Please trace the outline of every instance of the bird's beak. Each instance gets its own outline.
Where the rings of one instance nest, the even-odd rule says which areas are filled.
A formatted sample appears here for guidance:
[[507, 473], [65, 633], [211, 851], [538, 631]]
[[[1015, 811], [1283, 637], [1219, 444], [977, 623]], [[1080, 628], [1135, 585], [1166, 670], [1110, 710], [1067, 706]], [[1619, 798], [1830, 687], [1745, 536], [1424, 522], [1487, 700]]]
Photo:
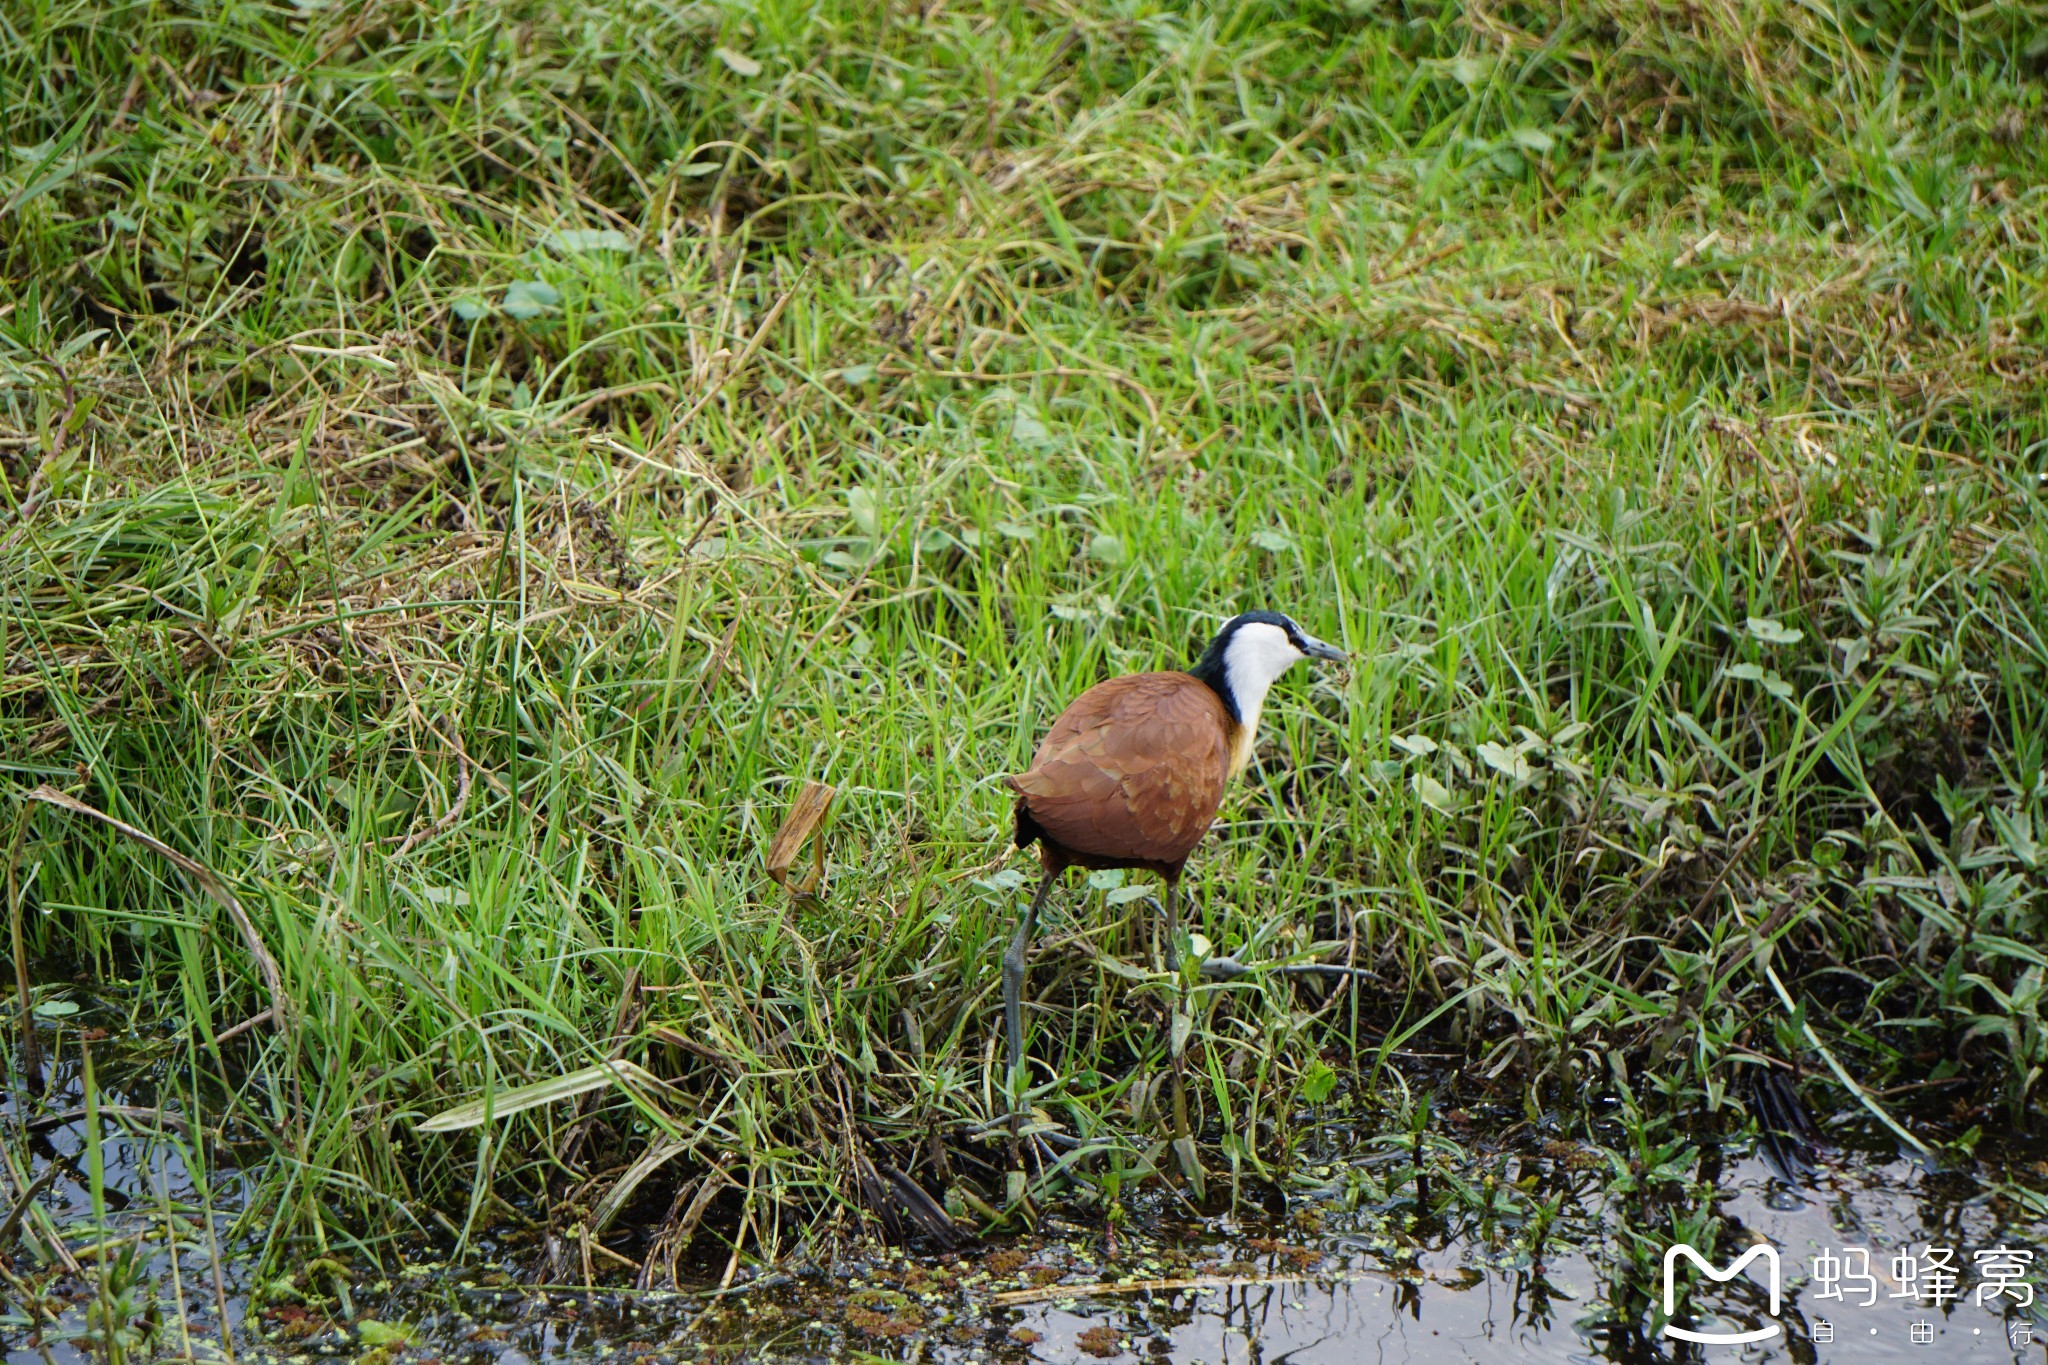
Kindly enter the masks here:
[[1341, 651], [1328, 644], [1310, 637], [1304, 636], [1304, 652], [1308, 658], [1338, 663], [1347, 662], [1347, 656]]

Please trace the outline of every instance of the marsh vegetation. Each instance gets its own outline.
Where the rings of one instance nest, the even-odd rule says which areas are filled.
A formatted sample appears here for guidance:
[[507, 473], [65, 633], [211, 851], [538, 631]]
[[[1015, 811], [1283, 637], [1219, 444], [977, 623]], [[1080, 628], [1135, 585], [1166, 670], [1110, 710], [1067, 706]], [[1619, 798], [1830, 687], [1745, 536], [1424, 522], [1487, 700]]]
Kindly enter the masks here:
[[[899, 1216], [912, 1184], [970, 1231], [1024, 1223], [1004, 1201], [998, 959], [1028, 886], [1001, 785], [1063, 702], [1108, 673], [1181, 665], [1229, 613], [1276, 606], [1351, 655], [1350, 672], [1277, 688], [1256, 761], [1189, 869], [1189, 926], [1250, 970], [1196, 985], [1190, 1094], [1214, 1201], [1297, 1184], [1313, 1119], [1341, 1116], [1409, 1155], [1402, 1197], [1546, 1229], [1553, 1195], [1463, 1162], [1454, 1109], [1532, 1125], [1640, 1196], [1641, 1227], [1715, 1233], [1698, 1149], [1744, 1138], [1785, 1094], [1908, 1150], [1961, 1161], [1987, 1126], [2027, 1127], [2048, 1058], [2048, 559], [2048, 135], [2042, 5], [1712, 3], [761, 4], [56, 1], [0, 8], [0, 766], [20, 1002], [76, 1061], [70, 1005], [120, 1000], [195, 1170], [243, 1168], [272, 1257], [366, 1267], [408, 1237], [507, 1238], [552, 1275], [666, 1282], [679, 1257], [725, 1279]], [[1105, 876], [1054, 901], [1032, 973], [1033, 1106], [1065, 1156], [1037, 1195], [1106, 1225], [1177, 1184], [1159, 1104], [1169, 987], [1147, 957], [1143, 879]], [[783, 815], [808, 781], [835, 787], [818, 884], [794, 896], [762, 868]], [[67, 1234], [36, 1215], [14, 1227], [49, 1265]], [[498, 1097], [566, 1078], [554, 1101], [500, 1114]], [[487, 1120], [435, 1134], [422, 1121], [476, 1102]]]

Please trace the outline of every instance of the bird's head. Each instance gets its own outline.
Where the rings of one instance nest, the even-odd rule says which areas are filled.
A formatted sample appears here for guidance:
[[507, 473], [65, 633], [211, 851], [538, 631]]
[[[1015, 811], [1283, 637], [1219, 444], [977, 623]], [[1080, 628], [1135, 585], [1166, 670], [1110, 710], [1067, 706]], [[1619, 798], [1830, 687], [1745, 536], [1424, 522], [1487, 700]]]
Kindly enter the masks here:
[[1310, 635], [1289, 617], [1272, 611], [1249, 611], [1228, 620], [1189, 672], [1216, 689], [1241, 723], [1254, 726], [1265, 695], [1272, 683], [1299, 661], [1312, 660], [1343, 662], [1345, 654]]

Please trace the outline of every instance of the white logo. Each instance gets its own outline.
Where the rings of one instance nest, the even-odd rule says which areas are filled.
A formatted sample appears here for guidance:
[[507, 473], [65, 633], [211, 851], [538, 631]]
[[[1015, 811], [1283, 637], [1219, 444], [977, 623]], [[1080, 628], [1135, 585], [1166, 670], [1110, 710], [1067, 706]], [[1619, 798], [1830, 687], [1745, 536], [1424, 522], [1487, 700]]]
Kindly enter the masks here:
[[[1690, 1245], [1680, 1243], [1670, 1247], [1663, 1257], [1663, 1310], [1668, 1320], [1675, 1311], [1677, 1295], [1675, 1268], [1681, 1256], [1688, 1259], [1712, 1282], [1726, 1282], [1734, 1279], [1753, 1261], [1761, 1258], [1767, 1263], [1769, 1274], [1769, 1313], [1774, 1319], [1781, 1310], [1780, 1262], [1776, 1249], [1763, 1243], [1753, 1246], [1725, 1269], [1716, 1269]], [[1778, 1336], [1783, 1328], [1775, 1321], [1763, 1327], [1744, 1332], [1726, 1333], [1698, 1332], [1677, 1326], [1667, 1321], [1662, 1330], [1666, 1336], [1695, 1343], [1732, 1345], [1758, 1342]]]

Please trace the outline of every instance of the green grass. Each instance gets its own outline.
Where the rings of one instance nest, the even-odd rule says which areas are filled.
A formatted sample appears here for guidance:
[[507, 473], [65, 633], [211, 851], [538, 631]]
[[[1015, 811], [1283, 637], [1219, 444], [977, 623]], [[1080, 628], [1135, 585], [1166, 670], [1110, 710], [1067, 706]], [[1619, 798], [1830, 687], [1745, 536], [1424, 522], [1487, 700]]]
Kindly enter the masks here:
[[[709, 1180], [734, 1183], [711, 1220], [750, 1258], [851, 1207], [860, 1161], [895, 1163], [933, 1191], [1001, 1202], [1003, 1148], [971, 1136], [1002, 1112], [998, 956], [1022, 899], [1002, 787], [1065, 699], [1105, 674], [1184, 663], [1231, 611], [1273, 605], [1354, 654], [1350, 673], [1281, 684], [1257, 761], [1190, 868], [1197, 930], [1260, 970], [1200, 992], [1192, 1087], [1212, 1171], [1285, 1175], [1303, 1102], [1337, 1079], [1403, 1134], [1426, 1076], [1410, 1045], [1464, 1059], [1457, 1085], [1576, 1123], [1617, 1104], [1647, 1153], [1705, 1112], [1739, 1131], [1744, 1070], [1775, 1059], [1839, 1089], [1826, 1054], [1868, 1089], [1964, 1075], [1978, 1108], [1910, 1121], [1937, 1144], [1999, 1105], [2024, 1118], [2042, 1070], [2048, 693], [2048, 130], [2039, 4], [1103, 4], [153, 3], [75, 0], [0, 10], [1, 768], [16, 799], [44, 782], [148, 831], [225, 879], [278, 963], [283, 1017], [213, 1044], [270, 1000], [233, 922], [154, 854], [105, 827], [26, 802], [15, 874], [29, 952], [140, 986], [133, 1009], [236, 1132], [278, 1157], [253, 1217], [325, 1245], [428, 1225], [576, 1224], [662, 1132], [684, 1145], [641, 1191], [647, 1223]], [[1143, 909], [1074, 880], [1048, 922], [1032, 973], [1035, 1104], [1089, 1149], [1068, 1174], [1107, 1202], [1160, 1151], [1165, 991], [1142, 967]], [[677, 1088], [546, 1106], [447, 1137], [414, 1131], [428, 1114], [621, 1055]], [[823, 898], [793, 905], [760, 870], [783, 810], [803, 779], [837, 785]], [[1317, 958], [1378, 977], [1332, 996], [1267, 966]]]

